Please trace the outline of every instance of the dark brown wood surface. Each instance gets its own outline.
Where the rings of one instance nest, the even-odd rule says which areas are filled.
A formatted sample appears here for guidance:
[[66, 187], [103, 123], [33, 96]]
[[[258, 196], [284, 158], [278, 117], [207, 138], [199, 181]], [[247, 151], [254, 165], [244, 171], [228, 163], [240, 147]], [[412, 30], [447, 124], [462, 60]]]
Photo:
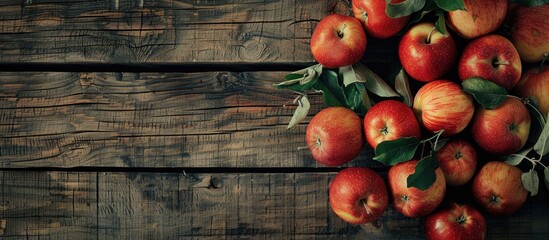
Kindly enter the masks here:
[[[292, 102], [296, 95], [292, 92], [274, 89], [272, 85], [282, 80], [285, 72], [239, 72], [157, 73], [94, 73], [30, 72], [2, 72], [0, 76], [0, 120], [0, 167], [9, 168], [32, 167], [58, 167], [63, 168], [80, 166], [105, 167], [317, 167], [308, 150], [297, 150], [305, 145], [306, 122], [290, 130], [285, 130], [296, 106]], [[314, 95], [310, 97], [312, 105], [311, 116], [324, 106], [321, 95]], [[366, 147], [357, 164], [375, 166], [371, 159], [372, 151]]]
[[[8, 172], [0, 172], [0, 187], [3, 191], [0, 195], [0, 236], [7, 239], [43, 237], [55, 239], [152, 239], [176, 238], [213, 239], [251, 238], [257, 239], [422, 239], [421, 219], [409, 219], [390, 208], [383, 216], [380, 229], [372, 226], [352, 226], [344, 223], [330, 210], [327, 190], [334, 173], [180, 173], [52, 172], [29, 171]], [[530, 221], [530, 219], [543, 219], [549, 212], [545, 202], [539, 197], [530, 198], [519, 212], [508, 218], [487, 217], [489, 239], [548, 239], [549, 221]]]
[[[319, 19], [330, 13], [350, 14], [351, 0], [232, 0], [228, 1], [146, 0], [19, 0], [0, 0], [0, 239], [359, 239], [422, 239], [421, 219], [408, 219], [390, 207], [381, 220], [381, 227], [349, 225], [338, 218], [329, 207], [328, 185], [339, 169], [349, 166], [369, 166], [385, 176], [387, 168], [372, 160], [372, 150], [366, 147], [357, 159], [339, 168], [329, 168], [315, 163], [308, 150], [296, 150], [305, 145], [305, 132], [308, 120], [325, 105], [320, 94], [309, 96], [313, 107], [306, 121], [289, 131], [285, 129], [296, 107], [292, 102], [296, 95], [288, 91], [275, 90], [271, 85], [282, 80], [285, 73], [315, 63], [309, 48], [309, 38]], [[530, 197], [520, 212], [508, 217], [488, 216], [488, 239], [549, 239], [549, 192], [542, 187], [538, 196]], [[362, 61], [385, 79], [397, 57], [398, 36], [387, 40], [368, 38], [368, 49]], [[468, 188], [450, 189], [448, 198], [473, 203]]]
[[[105, 1], [83, 0], [76, 1], [58, 0], [24, 0], [20, 1], [0, 0], [0, 63], [71, 63], [76, 62], [99, 63], [185, 63], [206, 62], [210, 63], [259, 62], [314, 62], [308, 47], [310, 36], [318, 21], [324, 16], [331, 13], [350, 14], [350, 1], [334, 0], [309, 1], [277, 0], [188, 1], [166, 0], [153, 1], [135, 0], [111, 0]], [[378, 43], [387, 42], [371, 38], [365, 61], [388, 62], [395, 57], [396, 49], [375, 47]], [[393, 38], [388, 41], [395, 43], [399, 39]]]

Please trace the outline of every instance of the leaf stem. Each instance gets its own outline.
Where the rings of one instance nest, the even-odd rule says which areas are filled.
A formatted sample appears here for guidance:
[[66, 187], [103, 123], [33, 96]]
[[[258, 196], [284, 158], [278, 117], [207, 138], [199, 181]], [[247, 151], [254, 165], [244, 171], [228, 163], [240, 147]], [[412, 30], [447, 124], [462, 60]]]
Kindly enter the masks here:
[[[545, 122], [546, 121], [545, 117], [539, 110], [536, 106], [532, 104], [530, 99], [528, 98], [524, 98], [526, 99], [521, 99], [524, 103], [525, 104], [529, 106], [533, 109], [534, 109], [536, 113], [540, 116], [541, 116], [541, 120], [542, 118]], [[515, 97], [517, 96], [510, 95], [509, 96]], [[518, 98], [520, 99], [521, 98], [517, 97]]]
[[423, 143], [431, 141], [433, 139], [437, 139], [434, 141], [438, 141], [439, 137], [441, 136], [444, 131], [442, 128], [441, 130], [439, 130], [435, 132], [436, 134], [428, 138], [421, 141], [421, 143]]
[[441, 135], [443, 134], [444, 130], [443, 128], [442, 130], [441, 130], [437, 132], [435, 141], [433, 149], [434, 150], [438, 149], [437, 147], [438, 141]]

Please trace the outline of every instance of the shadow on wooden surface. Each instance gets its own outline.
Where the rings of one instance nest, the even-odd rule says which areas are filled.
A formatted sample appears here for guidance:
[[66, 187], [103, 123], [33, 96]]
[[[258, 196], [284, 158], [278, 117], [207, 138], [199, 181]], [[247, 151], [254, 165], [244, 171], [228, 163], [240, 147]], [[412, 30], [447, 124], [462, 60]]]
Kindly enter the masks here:
[[[1, 238], [43, 237], [58, 239], [82, 238], [89, 239], [199, 238], [308, 239], [422, 239], [421, 219], [409, 219], [393, 210], [391, 205], [383, 217], [381, 228], [348, 225], [338, 218], [330, 208], [328, 200], [328, 185], [335, 173], [271, 173], [214, 174], [156, 173], [48, 172], [4, 172], [0, 173], [0, 204]], [[495, 218], [488, 216], [488, 239], [546, 239], [549, 235], [549, 221], [532, 221], [532, 219], [544, 219], [549, 213], [546, 202], [539, 197], [530, 198], [519, 212], [507, 218]]]
[[[176, 0], [146, 1], [113, 0], [109, 1], [91, 1], [39, 0], [18, 2], [1, 0], [0, 8], [0, 62], [21, 63], [29, 62], [50, 63], [82, 62], [125, 63], [190, 63], [197, 62], [216, 63], [239, 62], [314, 62], [309, 49], [309, 39], [318, 21], [328, 13], [337, 13], [350, 15], [350, 1], [335, 0], [307, 1], [278, 0], [260, 1], [252, 0], [230, 1], [180, 1]], [[387, 40], [372, 39], [365, 60], [369, 62], [389, 61], [395, 59], [396, 49], [385, 48]], [[388, 40], [397, 43], [398, 38]]]

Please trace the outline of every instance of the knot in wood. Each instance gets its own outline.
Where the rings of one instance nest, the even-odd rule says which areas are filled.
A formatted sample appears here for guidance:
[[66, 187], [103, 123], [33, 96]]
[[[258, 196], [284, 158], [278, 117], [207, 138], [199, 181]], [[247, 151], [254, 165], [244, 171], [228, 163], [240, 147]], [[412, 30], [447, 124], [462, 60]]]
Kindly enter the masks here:
[[221, 182], [218, 178], [211, 176], [213, 175], [207, 175], [203, 180], [198, 183], [194, 185], [194, 188], [200, 188], [215, 189], [219, 189], [221, 186]]

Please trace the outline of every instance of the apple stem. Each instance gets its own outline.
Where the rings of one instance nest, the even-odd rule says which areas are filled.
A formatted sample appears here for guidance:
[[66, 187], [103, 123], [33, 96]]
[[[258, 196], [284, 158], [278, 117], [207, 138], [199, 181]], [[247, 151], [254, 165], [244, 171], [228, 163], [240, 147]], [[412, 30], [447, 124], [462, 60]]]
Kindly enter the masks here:
[[365, 22], [368, 20], [368, 15], [366, 11], [364, 11], [364, 14], [363, 12], [362, 16]]
[[509, 131], [513, 132], [517, 132], [518, 131], [518, 127], [515, 123], [511, 123], [513, 124], [509, 125]]
[[466, 219], [466, 217], [464, 215], [460, 215], [456, 220], [457, 223], [461, 225], [461, 224], [465, 223]]
[[388, 128], [386, 125], [384, 128], [380, 130], [380, 133], [384, 135], [388, 135], [389, 133]]
[[430, 44], [431, 43], [431, 39], [432, 35], [436, 30], [436, 27], [433, 27], [433, 28], [428, 35], [426, 40], [426, 44]]
[[370, 215], [371, 213], [371, 212], [368, 206], [367, 207], [367, 203], [366, 199], [361, 199], [361, 202], [363, 206], [366, 210], [367, 214]]
[[509, 62], [504, 60], [503, 61], [499, 60], [496, 60], [493, 64], [494, 66], [505, 65], [509, 65]]
[[345, 25], [344, 23], [341, 29], [337, 31], [337, 34], [339, 38], [343, 38], [344, 36], [343, 31], [344, 31], [346, 27], [346, 23]]

